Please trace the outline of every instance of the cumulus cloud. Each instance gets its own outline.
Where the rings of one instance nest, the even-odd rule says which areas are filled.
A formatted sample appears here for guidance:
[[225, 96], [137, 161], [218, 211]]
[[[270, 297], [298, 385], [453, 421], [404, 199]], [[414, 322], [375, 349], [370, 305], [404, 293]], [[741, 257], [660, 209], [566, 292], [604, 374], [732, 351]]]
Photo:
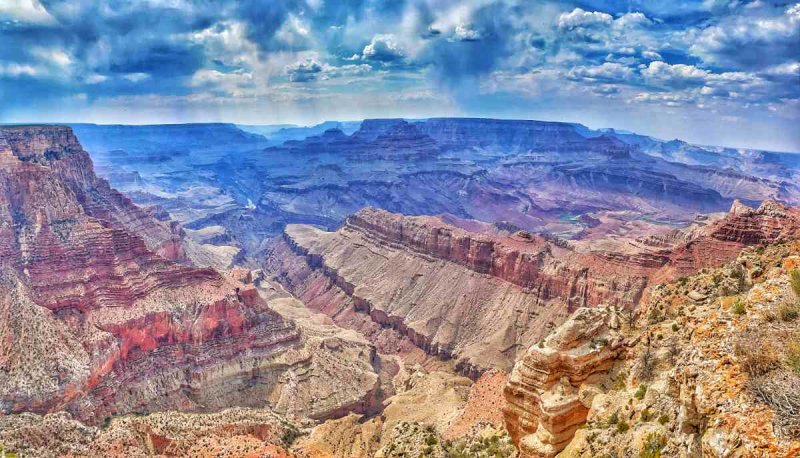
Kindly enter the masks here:
[[363, 59], [384, 62], [393, 62], [403, 59], [404, 55], [402, 50], [395, 40], [394, 36], [389, 34], [381, 34], [373, 37], [370, 43], [363, 48], [362, 55]]
[[572, 12], [561, 14], [558, 18], [557, 25], [559, 29], [573, 29], [581, 27], [588, 27], [611, 24], [613, 18], [610, 14], [596, 11], [590, 12], [584, 10], [580, 8], [575, 8]]
[[460, 41], [479, 41], [482, 37], [480, 32], [474, 28], [472, 24], [460, 24], [456, 26], [454, 33], [454, 38]]
[[678, 64], [673, 65], [660, 61], [652, 61], [648, 67], [642, 70], [641, 74], [650, 82], [657, 85], [676, 87], [684, 87], [688, 85], [703, 85], [709, 75], [708, 71], [696, 67], [692, 65]]
[[12, 20], [35, 24], [46, 25], [51, 25], [55, 23], [55, 20], [38, 0], [5, 0], [0, 3], [0, 22], [4, 20]]
[[631, 13], [627, 13], [623, 15], [614, 21], [614, 25], [620, 27], [642, 27], [651, 25], [652, 21], [644, 14], [640, 12], [633, 12]]
[[646, 50], [642, 52], [642, 57], [646, 58], [646, 59], [659, 61], [663, 60], [663, 57], [658, 52], [651, 50]]
[[598, 66], [582, 66], [571, 69], [567, 73], [568, 78], [574, 80], [599, 81], [611, 82], [615, 81], [620, 82], [628, 82], [634, 77], [635, 73], [632, 69], [622, 64], [614, 62], [606, 62]]

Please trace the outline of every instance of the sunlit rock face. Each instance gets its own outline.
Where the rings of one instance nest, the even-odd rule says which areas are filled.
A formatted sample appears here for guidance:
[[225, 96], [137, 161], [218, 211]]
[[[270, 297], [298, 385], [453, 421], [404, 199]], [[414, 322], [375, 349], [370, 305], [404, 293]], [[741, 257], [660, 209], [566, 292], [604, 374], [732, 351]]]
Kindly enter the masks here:
[[621, 334], [617, 331], [621, 324], [621, 318], [608, 308], [580, 308], [574, 314], [541, 344], [530, 347], [524, 356], [517, 361], [505, 389], [506, 406], [505, 411], [506, 425], [523, 458], [554, 457], [570, 442], [577, 428], [586, 421], [591, 403], [590, 385], [600, 377], [604, 377], [622, 351], [623, 345]]
[[[348, 371], [333, 370], [322, 360], [332, 358], [319, 341], [304, 335], [295, 323], [274, 311], [253, 285], [210, 268], [189, 267], [168, 259], [176, 250], [164, 250], [163, 235], [170, 241], [175, 233], [131, 203], [94, 175], [90, 160], [67, 127], [0, 127], [0, 317], [0, 407], [4, 412], [68, 410], [84, 421], [96, 423], [112, 415], [168, 409], [213, 410], [231, 406], [273, 406], [278, 410], [298, 416], [321, 417], [371, 403], [377, 377], [372, 372], [371, 358], [374, 351], [366, 342], [353, 342], [354, 353], [364, 356], [348, 362]], [[298, 395], [294, 390], [308, 393], [312, 382], [336, 384], [329, 376], [345, 373], [358, 384], [335, 402], [321, 402]]]

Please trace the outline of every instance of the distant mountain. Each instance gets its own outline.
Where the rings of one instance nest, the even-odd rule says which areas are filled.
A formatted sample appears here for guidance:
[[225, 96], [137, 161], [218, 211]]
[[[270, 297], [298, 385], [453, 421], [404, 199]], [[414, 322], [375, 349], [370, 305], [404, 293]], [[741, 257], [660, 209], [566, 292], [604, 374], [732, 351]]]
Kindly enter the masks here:
[[698, 146], [677, 140], [666, 141], [612, 129], [593, 130], [575, 123], [471, 118], [436, 118], [419, 120], [371, 119], [360, 122], [328, 122], [310, 127], [264, 127], [264, 137], [230, 124], [209, 124], [166, 126], [75, 126], [76, 132], [94, 157], [100, 173], [142, 205], [156, 206], [196, 231], [209, 227], [227, 232], [216, 239], [228, 240], [248, 254], [279, 233], [287, 223], [307, 223], [334, 229], [349, 215], [368, 206], [405, 214], [446, 214], [491, 222], [504, 221], [526, 230], [576, 237], [588, 228], [587, 221], [603, 220], [600, 231], [613, 221], [629, 229], [635, 220], [670, 226], [689, 224], [697, 213], [725, 211], [736, 198], [753, 205], [768, 199], [800, 205], [800, 159], [794, 154]]

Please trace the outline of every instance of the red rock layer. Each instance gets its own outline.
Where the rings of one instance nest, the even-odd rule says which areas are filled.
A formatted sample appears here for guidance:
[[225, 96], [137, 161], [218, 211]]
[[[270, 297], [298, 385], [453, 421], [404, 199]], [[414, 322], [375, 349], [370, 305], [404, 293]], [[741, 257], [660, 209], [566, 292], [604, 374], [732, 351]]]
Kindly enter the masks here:
[[[399, 215], [376, 209], [365, 209], [347, 219], [346, 228], [359, 231], [380, 242], [394, 247], [401, 246], [420, 254], [457, 263], [476, 271], [496, 277], [536, 292], [542, 300], [559, 298], [571, 308], [602, 303], [629, 305], [636, 301], [646, 282], [645, 277], [649, 268], [660, 267], [642, 258], [622, 257], [611, 259], [593, 254], [578, 253], [570, 249], [562, 242], [548, 240], [536, 235], [520, 232], [508, 237], [474, 233], [448, 224], [438, 217], [413, 217]], [[618, 276], [618, 267], [623, 267], [627, 272], [626, 276]]]
[[765, 201], [755, 210], [736, 201], [726, 217], [710, 225], [687, 242], [669, 251], [668, 261], [651, 279], [651, 284], [657, 284], [676, 279], [681, 276], [689, 276], [704, 268], [718, 266], [734, 259], [745, 246], [763, 245], [800, 238], [800, 209], [792, 208], [773, 201]]
[[623, 252], [577, 252], [563, 243], [521, 231], [509, 237], [470, 232], [446, 223], [441, 218], [404, 216], [370, 208], [361, 211], [346, 220], [346, 228], [360, 231], [385, 244], [404, 247], [423, 255], [458, 263], [478, 272], [494, 276], [526, 288], [537, 290], [543, 299], [561, 298], [572, 308], [606, 303], [627, 306], [635, 305], [647, 285], [657, 284], [694, 273], [703, 268], [716, 266], [734, 259], [744, 247], [771, 243], [800, 237], [800, 210], [767, 200], [757, 209], [748, 208], [736, 200], [727, 216], [697, 232], [678, 237], [676, 245], [655, 244]]
[[[277, 382], [270, 358], [302, 342], [294, 325], [273, 312], [252, 288], [210, 269], [191, 268], [171, 262], [152, 252], [140, 236], [154, 227], [145, 214], [94, 176], [89, 159], [67, 127], [0, 127], [0, 273], [4, 282], [0, 287], [0, 311], [8, 318], [0, 324], [0, 408], [6, 412], [69, 410], [91, 423], [117, 413], [164, 408], [212, 409], [231, 405], [262, 405]], [[135, 235], [126, 227], [142, 223]]]
[[131, 200], [109, 186], [107, 181], [96, 176], [91, 159], [83, 149], [70, 128], [63, 126], [4, 126], [1, 133], [7, 150], [22, 162], [45, 166], [64, 184], [70, 188], [85, 214], [106, 222], [117, 228], [126, 230], [136, 234], [142, 238], [149, 249], [168, 259], [186, 261], [186, 256], [181, 229], [177, 226], [167, 226], [156, 221], [150, 214], [133, 204]]

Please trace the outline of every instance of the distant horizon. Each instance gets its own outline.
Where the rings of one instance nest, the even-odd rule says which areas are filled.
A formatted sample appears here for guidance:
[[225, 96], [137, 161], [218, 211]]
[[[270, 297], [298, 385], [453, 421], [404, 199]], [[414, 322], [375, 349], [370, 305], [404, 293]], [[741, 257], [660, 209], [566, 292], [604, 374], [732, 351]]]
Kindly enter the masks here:
[[[150, 123], [86, 122], [82, 121], [34, 122], [29, 121], [17, 122], [0, 122], [0, 125], [67, 125], [130, 126], [137, 127], [156, 126], [205, 125], [217, 124], [239, 126], [276, 127], [287, 127], [310, 128], [329, 122], [347, 123], [352, 122], [360, 122], [371, 119], [392, 119], [415, 120], [444, 119], [479, 119], [513, 121], [545, 122], [581, 125], [591, 130], [596, 131], [611, 129], [620, 133], [627, 133], [649, 137], [666, 142], [676, 140], [697, 146], [714, 148], [714, 147], [777, 153], [800, 154], [800, 147], [796, 150], [789, 150], [771, 149], [733, 144], [712, 144], [695, 141], [681, 136], [673, 137], [655, 135], [645, 132], [612, 126], [594, 127], [584, 122], [546, 119], [502, 117], [472, 116], [431, 116], [427, 117], [409, 116], [387, 116], [356, 119], [327, 119], [318, 122], [304, 123], [265, 123], [249, 122], [245, 123], [226, 121], [167, 122]], [[256, 132], [248, 132], [258, 135], [264, 135]]]

